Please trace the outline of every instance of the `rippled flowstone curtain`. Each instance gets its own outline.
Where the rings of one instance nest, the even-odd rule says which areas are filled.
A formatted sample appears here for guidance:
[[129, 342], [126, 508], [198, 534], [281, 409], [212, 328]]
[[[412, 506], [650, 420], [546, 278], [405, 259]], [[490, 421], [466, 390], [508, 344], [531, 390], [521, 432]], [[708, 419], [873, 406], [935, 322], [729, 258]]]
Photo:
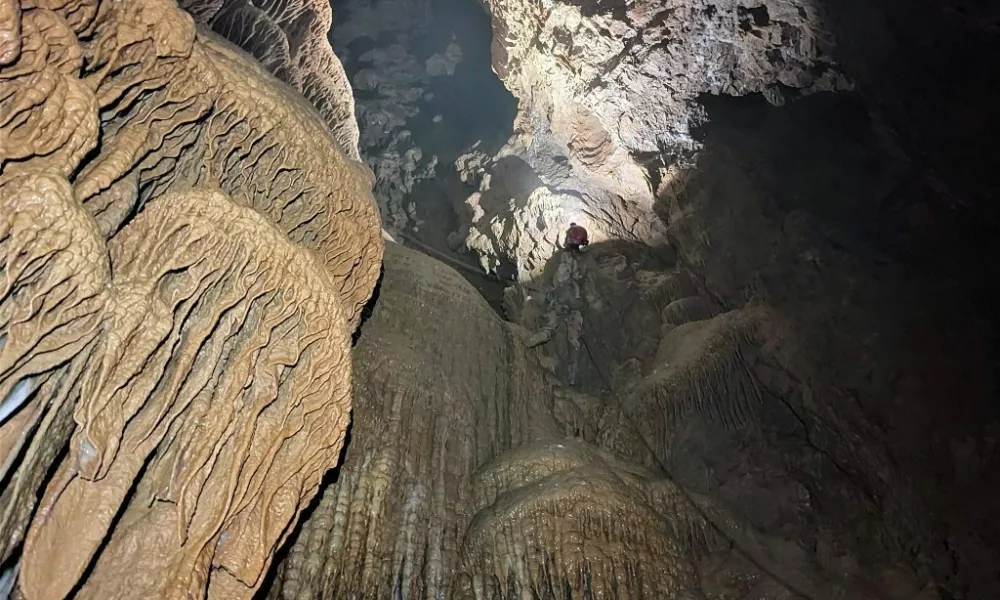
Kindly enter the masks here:
[[383, 244], [367, 171], [342, 150], [328, 122], [302, 97], [167, 0], [138, 2], [1, 3], [0, 8], [0, 205], [0, 499], [0, 561], [16, 567], [16, 593], [25, 598], [250, 597], [326, 471], [337, 465], [351, 405], [350, 337], [378, 278]]

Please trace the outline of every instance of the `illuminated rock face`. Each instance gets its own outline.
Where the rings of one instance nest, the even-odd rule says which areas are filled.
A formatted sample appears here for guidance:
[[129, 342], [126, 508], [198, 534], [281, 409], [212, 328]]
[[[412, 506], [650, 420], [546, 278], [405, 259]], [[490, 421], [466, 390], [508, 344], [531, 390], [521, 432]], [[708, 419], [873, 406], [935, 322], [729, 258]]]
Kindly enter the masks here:
[[[807, 194], [760, 180], [792, 180], [775, 149], [740, 138], [771, 139], [736, 127], [712, 132], [694, 173], [646, 161], [648, 148], [690, 151], [695, 94], [766, 92], [775, 103], [774, 83], [810, 90], [840, 85], [814, 32], [813, 8], [776, 2], [748, 9], [719, 3], [660, 9], [495, 3], [498, 72], [522, 98], [519, 131], [501, 158], [478, 174], [481, 199], [516, 198], [496, 205], [474, 241], [485, 260], [521, 260], [531, 275], [509, 293], [507, 322], [456, 272], [403, 246], [382, 247], [369, 173], [358, 163], [349, 96], [325, 41], [330, 12], [324, 3], [185, 2], [202, 27], [168, 0], [34, 4], [0, 1], [0, 534], [0, 564], [17, 566], [0, 577], [0, 594], [16, 572], [16, 598], [446, 598], [851, 599], [994, 597], [996, 557], [980, 522], [933, 508], [990, 503], [990, 461], [954, 463], [950, 453], [986, 457], [997, 428], [977, 410], [977, 383], [928, 342], [965, 304], [913, 301], [940, 292], [853, 247], [803, 209], [780, 204]], [[582, 214], [596, 242], [579, 258], [555, 252], [552, 240], [566, 214]], [[858, 172], [812, 157], [832, 171], [810, 172], [807, 195], [820, 197]], [[985, 432], [972, 438], [939, 405], [942, 380], [953, 402]], [[526, 343], [562, 304], [551, 341], [535, 348]], [[357, 345], [349, 344], [383, 266], [384, 276]], [[885, 182], [877, 177], [849, 188], [865, 205]], [[767, 109], [759, 129], [780, 132], [791, 128]], [[609, 61], [605, 51], [616, 38], [629, 42]], [[208, 29], [250, 50], [263, 67]], [[936, 406], [923, 421], [900, 418]], [[466, 157], [472, 174], [484, 157]]]
[[[460, 234], [468, 248], [483, 256], [488, 269], [504, 263], [518, 265], [524, 279], [536, 276], [558, 246], [562, 233], [571, 221], [585, 225], [596, 240], [621, 239], [654, 244], [663, 244], [667, 233], [654, 210], [660, 187], [691, 166], [698, 146], [691, 129], [704, 120], [704, 110], [695, 102], [702, 94], [741, 96], [759, 92], [775, 103], [784, 102], [784, 95], [843, 89], [849, 85], [835, 67], [820, 5], [812, 0], [775, 0], [748, 4], [734, 1], [634, 2], [484, 0], [493, 18], [493, 69], [520, 103], [513, 136], [497, 155], [488, 180], [475, 182], [481, 190], [468, 201], [473, 219]], [[527, 164], [537, 181], [518, 198], [514, 211], [489, 199], [524, 184], [526, 179], [507, 167], [512, 157]]]
[[316, 0], [294, 0], [281, 2], [255, 3], [239, 0], [182, 0], [178, 3], [200, 23], [204, 23], [252, 55], [271, 73], [296, 89], [320, 111], [345, 154], [356, 160], [360, 160], [358, 152], [358, 127], [354, 115], [354, 100], [346, 74], [327, 38], [333, 19], [330, 2]]
[[380, 273], [382, 243], [369, 173], [337, 144], [349, 147], [351, 122], [336, 132], [306, 101], [255, 64], [253, 59], [203, 30], [171, 1], [11, 3], [0, 5], [0, 273], [0, 475], [3, 479], [0, 561], [19, 555], [17, 593], [26, 598], [92, 597], [97, 598], [250, 598], [327, 470], [337, 465], [351, 406], [350, 337]]

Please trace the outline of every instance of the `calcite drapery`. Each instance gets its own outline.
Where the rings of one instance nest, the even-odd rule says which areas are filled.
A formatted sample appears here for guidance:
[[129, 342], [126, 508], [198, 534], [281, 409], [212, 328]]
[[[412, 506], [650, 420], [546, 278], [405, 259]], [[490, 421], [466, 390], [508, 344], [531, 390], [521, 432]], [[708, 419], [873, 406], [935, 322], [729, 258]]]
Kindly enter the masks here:
[[26, 533], [17, 590], [27, 599], [67, 597], [250, 597], [326, 471], [336, 465], [346, 429], [351, 393], [350, 336], [378, 278], [382, 243], [367, 170], [340, 150], [328, 123], [300, 96], [217, 36], [197, 30], [191, 18], [169, 0], [136, 2], [4, 3], [0, 6], [0, 367], [0, 459], [3, 493], [1, 562], [14, 555]]
[[182, 0], [178, 3], [198, 20], [254, 56], [272, 74], [301, 92], [322, 114], [344, 152], [353, 159], [360, 160], [358, 147], [359, 132], [354, 113], [354, 97], [344, 69], [330, 45], [328, 38], [332, 22], [331, 3], [326, 0], [295, 0], [254, 4], [246, 0]]
[[[110, 243], [115, 300], [102, 342], [95, 350], [99, 365], [89, 373], [75, 419], [79, 426], [70, 444], [70, 455], [53, 479], [28, 538], [20, 585], [29, 597], [63, 597], [73, 587], [107, 536], [95, 573], [83, 584], [79, 597], [184, 597], [205, 588], [208, 565], [214, 567], [209, 595], [238, 597], [238, 587], [255, 588], [271, 555], [290, 528], [305, 499], [315, 492], [323, 472], [336, 462], [345, 431], [350, 398], [347, 325], [330, 277], [310, 253], [294, 246], [253, 210], [235, 205], [222, 194], [197, 191], [158, 198]], [[135, 480], [141, 481], [109, 537], [110, 526]], [[73, 531], [74, 544], [66, 544], [67, 531]]]
[[23, 539], [24, 530], [37, 503], [36, 492], [61, 451], [63, 442], [71, 431], [74, 403], [79, 399], [82, 374], [94, 364], [91, 355], [96, 347], [106, 306], [110, 300], [110, 269], [105, 246], [94, 220], [74, 197], [69, 183], [59, 175], [30, 174], [10, 178], [0, 188], [0, 357], [0, 480], [5, 482], [0, 499], [0, 556], [9, 557]]
[[465, 527], [470, 518], [467, 485], [477, 464], [510, 447], [540, 438], [556, 428], [546, 410], [551, 398], [541, 374], [519, 369], [527, 357], [489, 306], [460, 275], [428, 257], [390, 243], [377, 304], [353, 353], [356, 366], [355, 416], [348, 452], [335, 484], [328, 487], [281, 568], [271, 597], [302, 600], [319, 597], [385, 598], [396, 593], [451, 595]]

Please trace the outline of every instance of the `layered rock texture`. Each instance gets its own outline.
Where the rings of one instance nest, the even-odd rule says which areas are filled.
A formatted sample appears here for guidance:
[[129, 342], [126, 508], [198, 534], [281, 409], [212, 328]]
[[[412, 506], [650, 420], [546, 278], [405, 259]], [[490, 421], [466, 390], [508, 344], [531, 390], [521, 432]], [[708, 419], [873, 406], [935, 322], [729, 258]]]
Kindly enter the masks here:
[[329, 2], [318, 0], [299, 0], [257, 3], [244, 0], [182, 0], [178, 3], [193, 15], [198, 22], [205, 24], [251, 54], [271, 73], [296, 89], [318, 109], [333, 132], [341, 148], [350, 157], [360, 161], [358, 148], [359, 133], [354, 114], [354, 99], [343, 67], [327, 39], [332, 22], [332, 10]]
[[[756, 375], [739, 364], [780, 332], [767, 330], [773, 318], [764, 311], [739, 311], [699, 326], [697, 335], [664, 339], [664, 347], [686, 359], [649, 384], [655, 394], [600, 399], [564, 388], [525, 344], [525, 331], [501, 321], [470, 284], [449, 268], [416, 252], [390, 245], [376, 307], [356, 349], [356, 421], [343, 466], [304, 525], [280, 569], [270, 597], [294, 599], [340, 597], [435, 597], [466, 598], [628, 597], [669, 598], [701, 597], [706, 587], [716, 599], [755, 589], [775, 597], [794, 597], [796, 591], [814, 597], [837, 597], [828, 591], [857, 585], [820, 574], [801, 548], [757, 530], [721, 505], [687, 490], [668, 475], [660, 461], [675, 455], [661, 445], [651, 446], [645, 440], [667, 441], [665, 433], [702, 416], [720, 428], [746, 426], [763, 400], [754, 388]], [[650, 422], [646, 410], [662, 410], [663, 420]]]
[[820, 5], [810, 0], [754, 3], [706, 1], [682, 2], [527, 2], [492, 0], [485, 2], [493, 18], [493, 69], [520, 102], [512, 139], [494, 158], [489, 178], [473, 181], [480, 190], [467, 200], [473, 218], [459, 234], [467, 247], [484, 256], [489, 269], [515, 264], [521, 280], [535, 277], [560, 245], [562, 232], [571, 220], [587, 227], [597, 239], [619, 239], [656, 244], [665, 242], [665, 232], [654, 210], [659, 183], [692, 166], [691, 155], [698, 147], [691, 129], [703, 120], [703, 109], [694, 101], [703, 94], [742, 95], [759, 92], [778, 105], [788, 96], [849, 87], [836, 68]]
[[[514, 270], [520, 283], [508, 290], [504, 326], [462, 280], [429, 259], [390, 249], [379, 301], [355, 351], [365, 366], [387, 356], [392, 365], [364, 375], [344, 465], [306, 523], [278, 572], [270, 597], [661, 598], [991, 598], [1000, 585], [989, 566], [998, 559], [989, 490], [995, 485], [997, 422], [986, 401], [998, 388], [989, 374], [988, 320], [963, 278], [921, 274], [926, 263], [898, 262], [924, 233], [885, 204], [910, 176], [912, 159], [854, 94], [826, 94], [852, 87], [839, 68], [825, 13], [816, 3], [687, 3], [667, 5], [491, 2], [495, 71], [520, 101], [514, 137], [498, 154], [476, 147], [458, 158], [458, 173], [474, 189], [452, 245], [474, 250], [486, 271]], [[586, 224], [596, 242], [582, 257], [558, 250], [569, 221]], [[407, 312], [436, 316], [419, 324]], [[752, 95], [740, 101], [708, 97]]]
[[[327, 471], [338, 463], [351, 405], [350, 337], [379, 275], [382, 250], [379, 221], [365, 168], [349, 157], [350, 122], [336, 129], [336, 110], [322, 116], [295, 91], [272, 77], [250, 57], [205, 29], [170, 1], [5, 3], [0, 8], [0, 205], [0, 523], [4, 586], [23, 598], [250, 598]], [[350, 99], [347, 85], [334, 81], [312, 98]], [[298, 46], [322, 65], [323, 48]], [[300, 59], [299, 72], [324, 68]]]
[[[501, 149], [455, 143], [456, 177], [473, 188], [450, 244], [476, 253], [483, 270], [517, 275], [498, 308], [449, 265], [396, 243], [382, 244], [379, 209], [405, 231], [428, 228], [404, 203], [421, 170], [368, 169], [354, 158], [421, 146], [414, 124], [427, 106], [425, 82], [454, 76], [477, 50], [407, 35], [405, 24], [443, 14], [423, 1], [336, 5], [334, 37], [348, 40], [342, 69], [328, 41], [332, 10], [321, 1], [184, 0], [182, 10], [171, 0], [0, 4], [0, 596], [35, 600], [67, 598], [356, 598], [776, 600], [986, 600], [1000, 596], [1000, 539], [995, 506], [998, 472], [994, 322], [966, 277], [962, 252], [943, 254], [950, 226], [978, 215], [951, 202], [955, 186], [926, 183], [907, 136], [892, 135], [869, 102], [888, 88], [848, 94], [825, 12], [811, 2], [594, 3], [491, 1], [494, 70], [519, 100], [513, 138]], [[587, 225], [593, 243], [581, 254], [559, 248], [568, 221]], [[399, 196], [372, 197], [375, 191], [403, 183]], [[379, 131], [379, 114], [400, 118]]]
[[[880, 314], [914, 284], [888, 270], [865, 271], [800, 211], [778, 221], [763, 218], [753, 242], [729, 242], [710, 201], [687, 218], [714, 237], [689, 240], [677, 232], [683, 255], [671, 257], [638, 245], [603, 244], [578, 257], [560, 253], [539, 283], [542, 289], [510, 301], [513, 316], [525, 325], [542, 327], [552, 304], [568, 303], [548, 344], [529, 348], [530, 331], [500, 320], [463, 277], [430, 258], [391, 244], [376, 305], [353, 355], [358, 366], [354, 425], [344, 462], [306, 521], [276, 575], [269, 598], [377, 597], [518, 598], [908, 598], [989, 597], [998, 582], [988, 573], [996, 538], [947, 506], [954, 493], [934, 485], [951, 468], [966, 472], [952, 481], [977, 515], [987, 514], [986, 484], [966, 477], [987, 477], [988, 461], [966, 466], [936, 452], [946, 438], [954, 444], [969, 425], [936, 415], [930, 424], [892, 418], [889, 401], [933, 411], [934, 398], [925, 387], [953, 366], [900, 352], [909, 334], [941, 335], [920, 321], [930, 313]], [[749, 287], [713, 257], [712, 243], [737, 245], [765, 275]], [[991, 455], [995, 422], [980, 431], [973, 453]], [[985, 417], [977, 402], [988, 389], [971, 387], [962, 392], [962, 405]], [[861, 362], [845, 358], [859, 350], [841, 331], [863, 338]], [[767, 199], [755, 195], [741, 206], [749, 212], [767, 207]], [[883, 367], [907, 374], [903, 380], [881, 381]], [[734, 178], [744, 166], [724, 167]], [[715, 189], [716, 198], [738, 201]]]
[[[523, 281], [534, 277], [557, 248], [562, 229], [572, 220], [587, 226], [595, 236], [657, 244], [663, 240], [662, 218], [654, 217], [666, 187], [697, 166], [694, 154], [701, 146], [696, 129], [707, 118], [701, 97], [758, 94], [777, 106], [817, 92], [857, 90], [878, 137], [877, 144], [900, 160], [896, 191], [879, 201], [899, 219], [933, 221], [922, 244], [905, 243], [907, 253], [949, 257], [942, 266], [959, 259], [953, 248], [970, 253], [1000, 224], [993, 202], [998, 184], [988, 175], [991, 140], [1000, 127], [988, 90], [998, 70], [987, 58], [998, 52], [996, 9], [974, 2], [951, 3], [927, 0], [905, 5], [892, 0], [832, 2], [788, 0], [753, 2], [519, 2], [485, 0], [493, 21], [493, 69], [520, 103], [511, 141], [467, 179], [478, 189], [468, 198], [462, 226], [453, 237], [453, 246], [474, 250], [488, 269], [514, 269]], [[951, 229], [976, 232], [970, 236], [950, 236]], [[964, 211], [975, 208], [979, 215], [968, 219]]]

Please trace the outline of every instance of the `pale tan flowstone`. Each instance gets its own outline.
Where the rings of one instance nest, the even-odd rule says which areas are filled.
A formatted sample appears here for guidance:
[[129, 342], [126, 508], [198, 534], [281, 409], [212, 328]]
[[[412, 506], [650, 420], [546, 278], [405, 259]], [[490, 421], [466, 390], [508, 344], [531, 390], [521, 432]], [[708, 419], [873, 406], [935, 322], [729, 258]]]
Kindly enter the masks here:
[[67, 597], [124, 598], [250, 598], [326, 471], [337, 465], [351, 406], [350, 338], [379, 275], [383, 242], [368, 171], [343, 150], [331, 128], [336, 111], [323, 115], [226, 40], [202, 30], [172, 0], [0, 2], [0, 474], [3, 478], [0, 562], [6, 562], [24, 541], [15, 595], [29, 600]]

